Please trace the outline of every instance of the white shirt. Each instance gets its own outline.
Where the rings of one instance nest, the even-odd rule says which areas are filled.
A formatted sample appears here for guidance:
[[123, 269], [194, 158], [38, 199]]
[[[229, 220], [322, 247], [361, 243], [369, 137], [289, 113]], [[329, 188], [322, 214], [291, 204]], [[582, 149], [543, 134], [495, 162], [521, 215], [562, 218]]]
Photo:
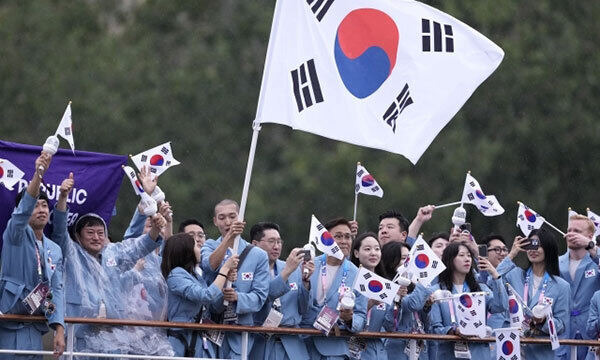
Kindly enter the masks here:
[[569, 267], [569, 272], [572, 280], [575, 280], [575, 275], [578, 267], [582, 260], [582, 259], [577, 260], [571, 259], [570, 258]]
[[532, 293], [535, 294], [540, 286], [542, 282], [543, 277], [539, 277], [534, 274], [533, 275], [533, 286]]
[[339, 265], [335, 266], [325, 264], [327, 273], [325, 284], [325, 291], [323, 291], [322, 278], [321, 274], [319, 272], [319, 280], [317, 292], [317, 298], [318, 304], [323, 304], [326, 296], [340, 267]]

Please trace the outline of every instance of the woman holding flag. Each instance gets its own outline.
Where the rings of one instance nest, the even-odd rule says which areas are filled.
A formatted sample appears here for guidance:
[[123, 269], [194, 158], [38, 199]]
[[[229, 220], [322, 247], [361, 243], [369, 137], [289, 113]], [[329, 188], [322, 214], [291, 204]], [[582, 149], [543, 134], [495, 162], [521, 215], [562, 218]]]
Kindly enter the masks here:
[[[372, 232], [367, 232], [357, 236], [353, 242], [350, 261], [358, 267], [362, 266], [368, 270], [382, 276], [379, 270], [381, 257], [382, 254], [380, 244], [376, 234]], [[387, 304], [370, 299], [369, 298], [367, 308], [367, 314], [365, 331], [369, 331], [378, 332], [382, 330]], [[384, 339], [362, 339], [366, 341], [366, 347], [361, 354], [360, 359], [364, 360], [377, 359], [381, 359], [385, 360], [388, 358], [384, 346]]]
[[[544, 229], [538, 229], [531, 232], [528, 238], [517, 236], [507, 257], [499, 264], [497, 269], [504, 281], [510, 285], [524, 302], [518, 306], [523, 308], [523, 312], [525, 316], [524, 327], [525, 337], [549, 337], [553, 342], [553, 346], [547, 345], [524, 345], [524, 352], [526, 359], [549, 359], [555, 356], [553, 349], [558, 347], [558, 335], [566, 333], [566, 327], [569, 322], [569, 311], [570, 285], [560, 277], [557, 245], [553, 235]], [[528, 267], [524, 270], [514, 264], [513, 259], [522, 251], [527, 251]]]
[[[477, 329], [479, 336], [485, 337], [485, 327], [480, 326], [486, 322], [487, 313], [498, 313], [503, 312], [508, 301], [506, 290], [498, 273], [486, 258], [478, 257], [479, 270], [488, 271], [492, 278], [488, 282], [489, 286], [482, 283], [477, 283], [475, 276], [474, 255], [466, 245], [457, 242], [449, 244], [442, 254], [442, 261], [447, 268], [439, 276], [439, 282], [431, 288], [435, 291], [439, 289], [450, 291], [453, 295], [444, 301], [437, 301], [433, 304], [430, 314], [430, 321], [434, 333], [466, 336], [474, 334], [473, 329]], [[448, 342], [439, 342], [437, 354], [437, 359], [455, 359], [459, 358], [488, 359], [490, 355], [490, 350], [487, 343]], [[465, 311], [477, 311], [470, 323], [465, 321], [461, 314]], [[485, 296], [484, 306], [477, 299]]]
[[[425, 322], [427, 315], [422, 311], [427, 300], [431, 294], [431, 290], [425, 287], [420, 284], [411, 284], [407, 287], [401, 286], [396, 300], [393, 306], [387, 306], [383, 325], [385, 330], [391, 332], [414, 333], [424, 333], [428, 327]], [[424, 342], [410, 341], [399, 339], [388, 339], [385, 345], [387, 356], [391, 359], [409, 359], [410, 350], [413, 349], [415, 358], [423, 360], [436, 358], [424, 349]], [[410, 250], [406, 244], [401, 242], [389, 242], [384, 246], [382, 250], [385, 255], [381, 265], [385, 276], [390, 280], [394, 278], [398, 269], [404, 262], [409, 255]], [[400, 258], [393, 254], [401, 254]]]

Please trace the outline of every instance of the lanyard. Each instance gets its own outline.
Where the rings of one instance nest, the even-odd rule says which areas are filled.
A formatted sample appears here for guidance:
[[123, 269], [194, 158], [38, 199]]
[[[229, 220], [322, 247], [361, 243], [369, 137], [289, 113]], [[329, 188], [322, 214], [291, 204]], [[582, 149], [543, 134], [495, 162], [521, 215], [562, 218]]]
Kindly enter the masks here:
[[[326, 286], [327, 278], [326, 259], [326, 255], [322, 255], [321, 262], [321, 282], [324, 299], [326, 299], [327, 295]], [[342, 265], [343, 273], [339, 293], [341, 294], [345, 289], [345, 285], [348, 273], [348, 266], [345, 258]]]
[[[456, 324], [456, 318], [455, 314], [454, 303], [453, 299], [451, 299], [447, 301], [447, 303], [448, 305], [452, 324]], [[463, 283], [463, 288], [462, 293], [470, 291], [469, 290], [469, 289], [466, 283], [467, 282]], [[453, 289], [454, 291], [454, 286]]]
[[37, 240], [33, 240], [36, 242], [34, 244], [36, 253], [37, 263], [37, 272], [40, 284], [43, 281], [42, 263], [39, 249], [37, 242]]
[[[532, 278], [531, 273], [532, 275], [532, 269], [530, 268], [527, 272], [527, 273], [524, 286], [524, 293], [523, 300], [526, 306], [528, 306], [529, 286], [530, 279]], [[540, 295], [538, 299], [538, 303], [542, 303], [549, 278], [549, 276], [547, 272], [544, 273], [542, 289], [540, 293]], [[537, 290], [536, 289], [532, 289], [532, 292]]]

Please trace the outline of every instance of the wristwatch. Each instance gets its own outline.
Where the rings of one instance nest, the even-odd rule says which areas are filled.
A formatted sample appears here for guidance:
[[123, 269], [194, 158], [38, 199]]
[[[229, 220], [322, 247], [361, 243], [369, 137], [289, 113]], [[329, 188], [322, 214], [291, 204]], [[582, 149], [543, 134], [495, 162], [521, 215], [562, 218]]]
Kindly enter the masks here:
[[589, 250], [593, 249], [596, 245], [594, 241], [590, 241], [588, 244], [588, 246], [584, 249]]

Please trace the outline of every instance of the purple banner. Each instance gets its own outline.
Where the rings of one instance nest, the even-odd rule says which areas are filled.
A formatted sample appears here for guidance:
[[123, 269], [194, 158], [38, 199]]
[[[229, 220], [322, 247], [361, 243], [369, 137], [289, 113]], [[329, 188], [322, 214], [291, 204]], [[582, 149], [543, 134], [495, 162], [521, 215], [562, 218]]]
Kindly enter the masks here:
[[[49, 169], [44, 176], [44, 186], [52, 208], [57, 201], [60, 185], [71, 171], [74, 175], [75, 185], [67, 200], [69, 209], [68, 226], [73, 225], [79, 216], [91, 212], [98, 213], [109, 225], [124, 173], [121, 166], [126, 164], [127, 160], [126, 156], [80, 151], [75, 151], [75, 156], [70, 149], [59, 149], [52, 159]], [[26, 188], [34, 173], [34, 162], [41, 152], [41, 146], [34, 146], [2, 141], [0, 139], [0, 158], [7, 159], [25, 173], [23, 179], [10, 191], [0, 183], [0, 234], [2, 234], [14, 208], [16, 196], [22, 189]]]

